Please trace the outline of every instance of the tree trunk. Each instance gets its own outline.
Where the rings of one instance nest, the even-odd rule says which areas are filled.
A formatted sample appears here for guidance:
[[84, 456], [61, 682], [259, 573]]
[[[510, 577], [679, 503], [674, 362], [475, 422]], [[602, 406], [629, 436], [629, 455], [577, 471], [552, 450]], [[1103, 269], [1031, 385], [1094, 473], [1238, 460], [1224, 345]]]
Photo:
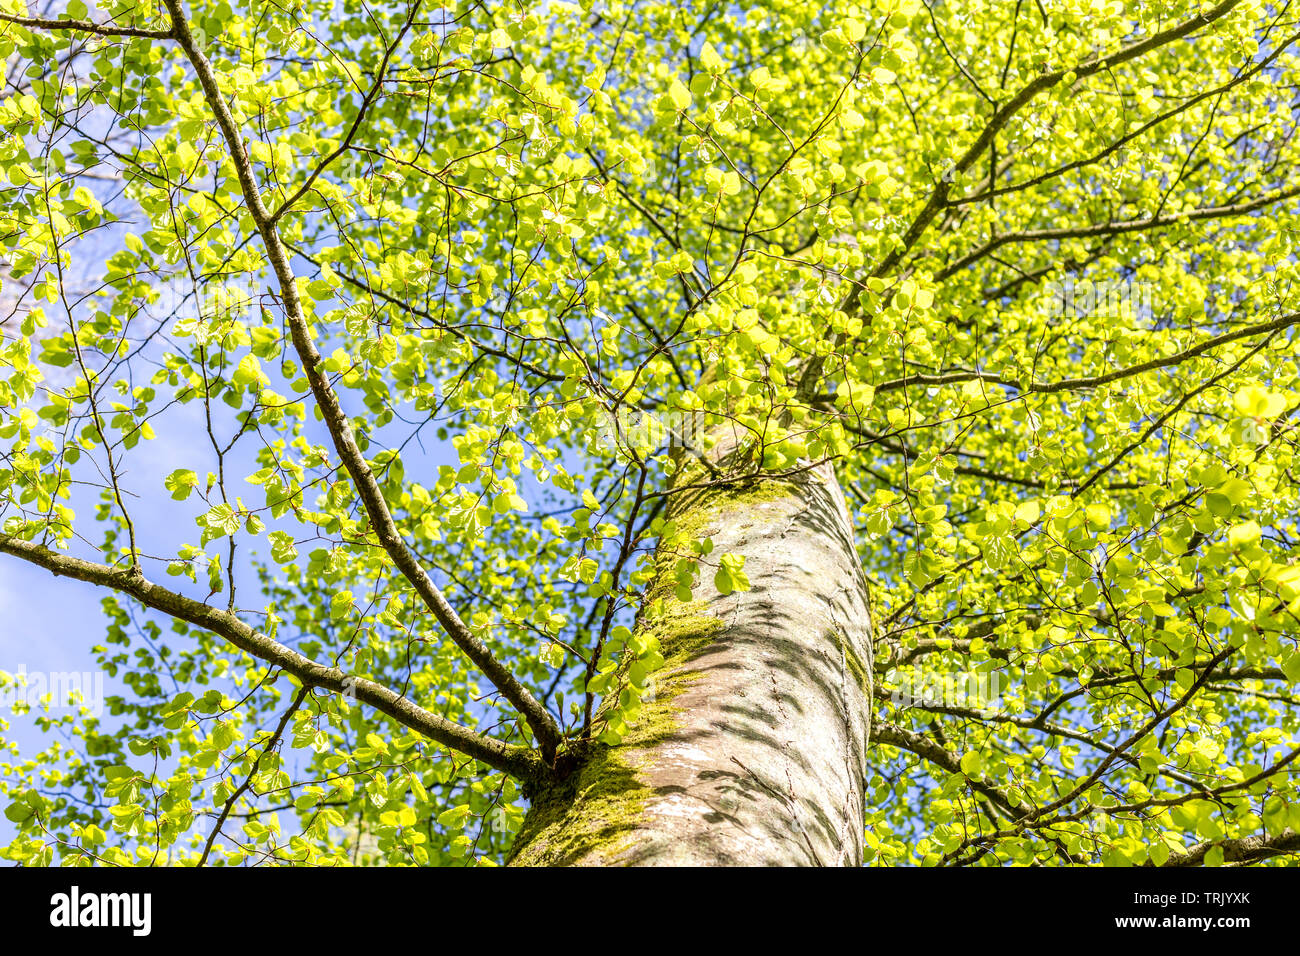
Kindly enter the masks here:
[[[685, 605], [673, 595], [673, 555], [658, 555], [658, 573], [636, 626], [654, 631], [667, 662], [654, 674], [654, 694], [627, 737], [614, 747], [594, 743], [565, 781], [537, 794], [512, 852], [513, 865], [859, 865], [862, 853], [864, 760], [870, 727], [872, 653], [866, 589], [843, 496], [831, 466], [825, 464], [790, 481], [763, 480], [744, 487], [685, 491], [675, 496], [671, 514], [678, 527], [712, 539], [715, 548], [703, 562], [693, 601]], [[751, 590], [723, 595], [714, 588], [712, 563], [727, 552], [744, 556]], [[664, 597], [664, 613], [655, 619], [647, 610], [657, 597]], [[677, 484], [702, 478], [692, 469]]]

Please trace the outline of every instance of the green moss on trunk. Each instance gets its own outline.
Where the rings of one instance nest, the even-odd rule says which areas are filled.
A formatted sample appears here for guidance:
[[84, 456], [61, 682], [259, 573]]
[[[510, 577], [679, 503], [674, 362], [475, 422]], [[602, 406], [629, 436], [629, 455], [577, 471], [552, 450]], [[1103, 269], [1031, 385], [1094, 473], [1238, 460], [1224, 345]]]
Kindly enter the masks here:
[[641, 622], [657, 636], [665, 662], [654, 674], [656, 692], [653, 701], [646, 701], [628, 736], [615, 747], [596, 742], [577, 757], [577, 768], [569, 777], [532, 796], [532, 805], [508, 861], [513, 865], [568, 865], [576, 863], [608, 864], [616, 862], [642, 818], [651, 791], [638, 779], [637, 770], [646, 758], [644, 751], [672, 735], [677, 726], [673, 701], [694, 678], [689, 663], [711, 643], [723, 622], [698, 614], [699, 605], [673, 602], [658, 620]]
[[[780, 480], [763, 480], [687, 490], [675, 499], [671, 517], [676, 527], [672, 541], [661, 541], [655, 577], [646, 590], [636, 629], [654, 634], [665, 662], [654, 672], [655, 692], [653, 701], [643, 701], [641, 712], [623, 740], [614, 746], [592, 741], [567, 755], [576, 768], [564, 779], [530, 795], [532, 805], [512, 850], [511, 865], [617, 864], [630, 846], [652, 792], [637, 775], [655, 745], [670, 737], [679, 726], [674, 701], [696, 677], [690, 663], [713, 643], [724, 622], [707, 615], [704, 602], [681, 602], [675, 595], [674, 563], [688, 541], [708, 537], [711, 524], [722, 520], [745, 522], [744, 512], [762, 503], [795, 497], [793, 483]], [[702, 467], [675, 475], [675, 485], [708, 479]], [[608, 700], [601, 706], [601, 713], [612, 703]]]

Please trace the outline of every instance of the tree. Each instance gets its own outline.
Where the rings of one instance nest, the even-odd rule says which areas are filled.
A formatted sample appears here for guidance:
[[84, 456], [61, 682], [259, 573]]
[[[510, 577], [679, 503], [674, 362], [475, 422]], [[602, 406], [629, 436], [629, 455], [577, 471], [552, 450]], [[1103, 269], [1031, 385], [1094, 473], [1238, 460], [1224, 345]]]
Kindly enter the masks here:
[[0, 344], [0, 562], [26, 561], [103, 592], [108, 634], [87, 651], [112, 681], [106, 714], [61, 692], [32, 702], [49, 745], [3, 764], [10, 860], [26, 863], [1010, 863], [1180, 865], [1290, 861], [1300, 846], [1296, 681], [1300, 679], [1296, 325], [1296, 17], [1290, 3], [875, 0], [857, 4], [504, 3], [128, 2], [38, 10], [0, 0], [5, 337]]

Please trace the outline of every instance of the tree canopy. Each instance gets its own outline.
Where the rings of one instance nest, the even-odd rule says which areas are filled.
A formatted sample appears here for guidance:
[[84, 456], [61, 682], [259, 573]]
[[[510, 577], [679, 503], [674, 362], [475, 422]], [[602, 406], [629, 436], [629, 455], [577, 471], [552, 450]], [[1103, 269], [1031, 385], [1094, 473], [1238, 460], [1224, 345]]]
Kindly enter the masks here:
[[[616, 747], [642, 715], [665, 657], [635, 621], [708, 582], [723, 593], [758, 587], [741, 562], [669, 518], [669, 499], [691, 486], [738, 486], [832, 464], [849, 503], [877, 641], [865, 843], [872, 864], [1283, 862], [1300, 847], [1297, 788], [1300, 577], [1297, 474], [1297, 15], [1290, 1], [877, 0], [867, 3], [460, 2], [145, 0], [0, 1], [0, 306], [0, 569], [20, 559], [102, 592], [107, 632], [81, 641], [112, 686], [105, 711], [36, 702], [47, 744], [37, 753], [9, 745], [0, 775], [14, 862], [491, 864], [506, 859], [533, 792], [583, 740]], [[744, 436], [723, 470], [698, 453], [720, 421]]]

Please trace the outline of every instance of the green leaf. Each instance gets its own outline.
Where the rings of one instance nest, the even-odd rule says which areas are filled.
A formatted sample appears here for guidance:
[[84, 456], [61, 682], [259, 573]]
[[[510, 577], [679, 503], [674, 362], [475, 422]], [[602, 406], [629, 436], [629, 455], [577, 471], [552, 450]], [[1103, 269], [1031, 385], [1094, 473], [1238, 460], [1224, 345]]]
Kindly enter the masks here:
[[682, 111], [688, 109], [692, 102], [692, 96], [688, 88], [678, 79], [674, 78], [669, 87], [668, 96], [674, 109], [678, 111]]
[[724, 554], [719, 558], [719, 567], [714, 577], [714, 585], [721, 594], [727, 595], [737, 591], [743, 592], [750, 590], [750, 581], [743, 571], [745, 560], [744, 555]]
[[344, 589], [332, 594], [330, 600], [330, 620], [335, 621], [342, 620], [348, 616], [354, 605], [354, 598], [351, 591]]
[[164, 481], [165, 488], [171, 492], [171, 497], [175, 500], [186, 500], [198, 483], [198, 478], [194, 471], [187, 469], [176, 469]]
[[233, 535], [239, 530], [242, 522], [239, 514], [229, 504], [223, 503], [213, 507], [200, 519], [201, 523], [218, 535]]
[[440, 813], [437, 818], [437, 822], [442, 826], [452, 829], [462, 828], [468, 820], [472, 809], [467, 805], [458, 805]]

